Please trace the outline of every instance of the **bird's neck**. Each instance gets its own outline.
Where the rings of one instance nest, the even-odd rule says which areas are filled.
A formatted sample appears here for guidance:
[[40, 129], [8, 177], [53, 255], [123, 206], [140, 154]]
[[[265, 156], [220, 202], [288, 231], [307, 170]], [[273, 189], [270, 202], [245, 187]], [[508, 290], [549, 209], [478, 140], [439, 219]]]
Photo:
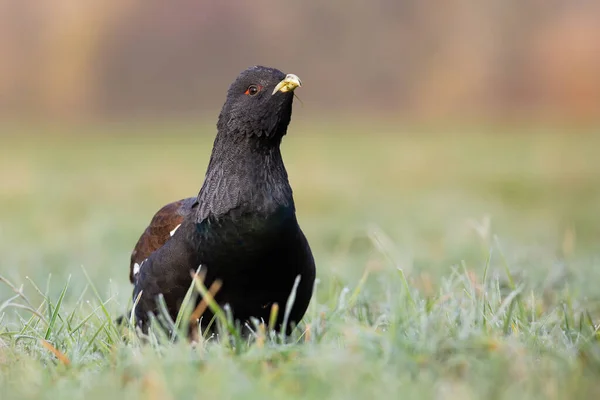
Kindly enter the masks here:
[[294, 207], [292, 192], [279, 147], [281, 139], [248, 137], [244, 135], [226, 134], [219, 133], [215, 141], [204, 183], [199, 194], [198, 223], [210, 216], [217, 217], [225, 215], [233, 209], [266, 215], [279, 212], [283, 208], [293, 211]]

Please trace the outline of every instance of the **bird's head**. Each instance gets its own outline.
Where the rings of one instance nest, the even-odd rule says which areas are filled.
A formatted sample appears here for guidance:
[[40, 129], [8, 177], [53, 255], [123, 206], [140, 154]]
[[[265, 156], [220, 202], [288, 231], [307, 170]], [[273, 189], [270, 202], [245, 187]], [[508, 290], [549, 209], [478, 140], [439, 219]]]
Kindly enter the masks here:
[[247, 69], [238, 76], [229, 88], [226, 101], [219, 117], [218, 127], [220, 132], [247, 137], [254, 136], [269, 139], [279, 139], [285, 134], [291, 118], [292, 106], [295, 89], [301, 86], [301, 81], [296, 75], [284, 73], [277, 69], [260, 66], [255, 66]]

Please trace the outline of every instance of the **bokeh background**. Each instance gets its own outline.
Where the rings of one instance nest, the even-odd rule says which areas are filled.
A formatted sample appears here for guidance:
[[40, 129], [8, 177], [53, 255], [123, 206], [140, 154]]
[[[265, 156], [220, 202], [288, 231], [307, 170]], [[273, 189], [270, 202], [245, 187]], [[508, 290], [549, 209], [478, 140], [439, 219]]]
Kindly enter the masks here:
[[128, 0], [87, 1], [49, 0], [43, 1], [3, 1], [0, 7], [0, 106], [5, 116], [44, 117], [64, 119], [87, 117], [118, 117], [213, 116], [222, 104], [224, 88], [241, 69], [254, 64], [272, 65], [299, 74], [308, 85], [301, 97], [312, 111], [327, 117], [330, 113], [438, 118], [594, 118], [600, 105], [600, 4], [593, 1], [479, 1], [452, 0], [436, 3], [401, 0], [347, 1], [258, 1], [247, 2]]
[[[600, 136], [596, 135], [600, 120], [600, 3], [592, 1], [448, 1], [434, 2], [395, 0], [351, 1], [201, 1], [197, 0], [0, 1], [0, 273], [17, 283], [37, 282], [56, 293], [71, 274], [73, 293], [87, 285], [82, 265], [103, 294], [110, 291], [115, 313], [124, 309], [130, 294], [127, 274], [129, 251], [155, 211], [165, 203], [198, 193], [214, 138], [216, 118], [229, 84], [242, 69], [255, 64], [274, 66], [301, 76], [303, 83], [283, 150], [298, 205], [299, 217], [318, 257], [321, 279], [334, 286], [353, 285], [367, 265], [384, 265], [392, 254], [414, 284], [440, 280], [461, 262], [480, 275], [490, 247], [502, 243], [508, 265], [540, 285], [562, 285], [574, 271], [592, 271], [600, 236]], [[591, 281], [582, 277], [579, 288], [592, 286]], [[387, 247], [385, 258], [381, 252], [382, 236]]]

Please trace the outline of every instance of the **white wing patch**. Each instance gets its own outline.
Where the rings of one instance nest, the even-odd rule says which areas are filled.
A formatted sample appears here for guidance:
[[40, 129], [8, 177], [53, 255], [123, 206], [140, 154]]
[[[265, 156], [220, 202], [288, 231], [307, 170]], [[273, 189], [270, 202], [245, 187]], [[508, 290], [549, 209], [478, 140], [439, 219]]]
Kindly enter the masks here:
[[170, 236], [172, 237], [175, 233], [177, 229], [182, 225], [181, 224], [177, 225], [171, 232], [170, 230]]
[[133, 273], [134, 277], [138, 274], [141, 268], [146, 260], [145, 260], [140, 263], [141, 264], [136, 263], [134, 264], [133, 269]]

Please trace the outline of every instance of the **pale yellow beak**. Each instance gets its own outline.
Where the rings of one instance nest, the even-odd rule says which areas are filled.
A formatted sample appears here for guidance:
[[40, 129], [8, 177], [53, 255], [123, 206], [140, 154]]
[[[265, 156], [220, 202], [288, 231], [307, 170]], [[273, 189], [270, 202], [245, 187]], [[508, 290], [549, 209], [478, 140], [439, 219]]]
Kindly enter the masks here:
[[282, 81], [277, 84], [272, 93], [272, 96], [279, 91], [283, 92], [283, 93], [294, 90], [298, 87], [302, 87], [300, 78], [293, 74], [288, 74]]

